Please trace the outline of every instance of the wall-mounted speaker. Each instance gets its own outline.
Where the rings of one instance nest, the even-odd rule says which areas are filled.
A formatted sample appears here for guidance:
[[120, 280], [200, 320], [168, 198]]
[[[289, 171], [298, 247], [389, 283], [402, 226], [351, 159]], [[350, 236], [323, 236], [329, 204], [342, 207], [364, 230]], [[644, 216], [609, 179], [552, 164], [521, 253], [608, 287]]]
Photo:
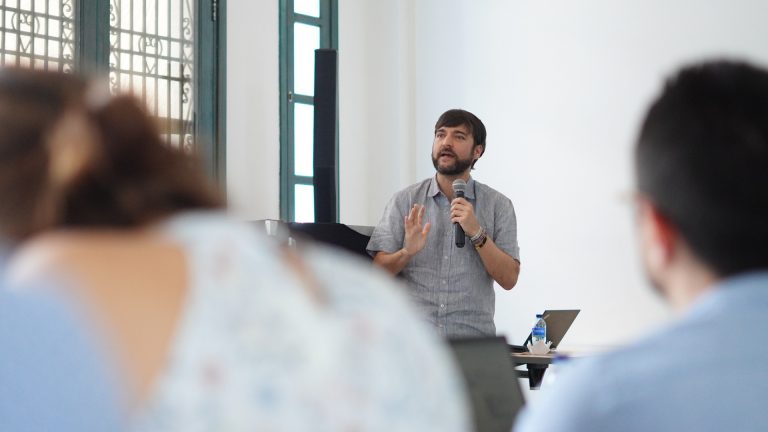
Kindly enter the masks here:
[[337, 119], [338, 115], [337, 106], [337, 51], [332, 49], [317, 49], [315, 53], [314, 129], [313, 164], [314, 171], [313, 178], [315, 206], [315, 222], [338, 222], [338, 170]]

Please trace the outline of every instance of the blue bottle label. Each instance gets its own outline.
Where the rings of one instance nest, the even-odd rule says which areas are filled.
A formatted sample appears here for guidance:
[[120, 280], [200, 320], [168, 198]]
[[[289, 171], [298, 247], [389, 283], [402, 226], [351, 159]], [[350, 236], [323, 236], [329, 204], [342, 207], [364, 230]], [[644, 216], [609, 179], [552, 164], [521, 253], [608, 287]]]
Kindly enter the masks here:
[[545, 337], [545, 332], [546, 332], [545, 328], [537, 327], [536, 327], [532, 329], [532, 336], [535, 337], [541, 337], [541, 338]]

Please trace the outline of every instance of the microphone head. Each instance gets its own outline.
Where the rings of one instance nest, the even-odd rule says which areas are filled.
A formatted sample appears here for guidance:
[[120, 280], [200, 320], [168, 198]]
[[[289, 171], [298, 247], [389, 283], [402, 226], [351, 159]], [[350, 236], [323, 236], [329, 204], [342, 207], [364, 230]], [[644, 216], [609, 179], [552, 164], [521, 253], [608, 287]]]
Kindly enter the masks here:
[[454, 194], [455, 195], [459, 195], [464, 196], [466, 188], [466, 182], [462, 179], [457, 179], [452, 182], [452, 187]]

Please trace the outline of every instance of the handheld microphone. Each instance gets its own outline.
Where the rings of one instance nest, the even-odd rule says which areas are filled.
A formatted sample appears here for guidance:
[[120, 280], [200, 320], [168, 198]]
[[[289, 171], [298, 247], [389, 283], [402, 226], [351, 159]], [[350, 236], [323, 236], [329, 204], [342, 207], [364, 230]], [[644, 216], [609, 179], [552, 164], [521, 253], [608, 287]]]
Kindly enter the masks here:
[[[454, 194], [454, 198], [465, 197], [466, 182], [461, 179], [457, 179], [452, 183], [452, 187]], [[463, 229], [460, 224], [454, 222], [455, 232], [455, 243], [458, 248], [463, 248], [465, 244], [465, 234]]]

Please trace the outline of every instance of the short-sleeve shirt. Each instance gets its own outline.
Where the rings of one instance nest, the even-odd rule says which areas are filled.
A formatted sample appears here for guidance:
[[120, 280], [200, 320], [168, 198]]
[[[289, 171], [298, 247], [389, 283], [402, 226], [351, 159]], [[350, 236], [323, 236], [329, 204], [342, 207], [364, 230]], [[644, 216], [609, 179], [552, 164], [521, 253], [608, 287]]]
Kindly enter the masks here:
[[[394, 253], [403, 247], [404, 235], [404, 219], [414, 204], [425, 205], [424, 223], [431, 222], [431, 227], [425, 247], [409, 261], [400, 274], [409, 284], [412, 297], [428, 321], [434, 325], [440, 335], [450, 337], [495, 335], [494, 315], [495, 311], [495, 295], [493, 287], [493, 280], [485, 268], [477, 250], [467, 241], [462, 249], [455, 245], [454, 227], [450, 220], [450, 203], [448, 197], [440, 191], [435, 176], [410, 186], [394, 195], [386, 207], [383, 216], [374, 231], [367, 247], [369, 254], [374, 255], [378, 252]], [[466, 199], [472, 204], [479, 223], [502, 251], [519, 261], [516, 215], [511, 200], [499, 192], [470, 178], [466, 188]]]

